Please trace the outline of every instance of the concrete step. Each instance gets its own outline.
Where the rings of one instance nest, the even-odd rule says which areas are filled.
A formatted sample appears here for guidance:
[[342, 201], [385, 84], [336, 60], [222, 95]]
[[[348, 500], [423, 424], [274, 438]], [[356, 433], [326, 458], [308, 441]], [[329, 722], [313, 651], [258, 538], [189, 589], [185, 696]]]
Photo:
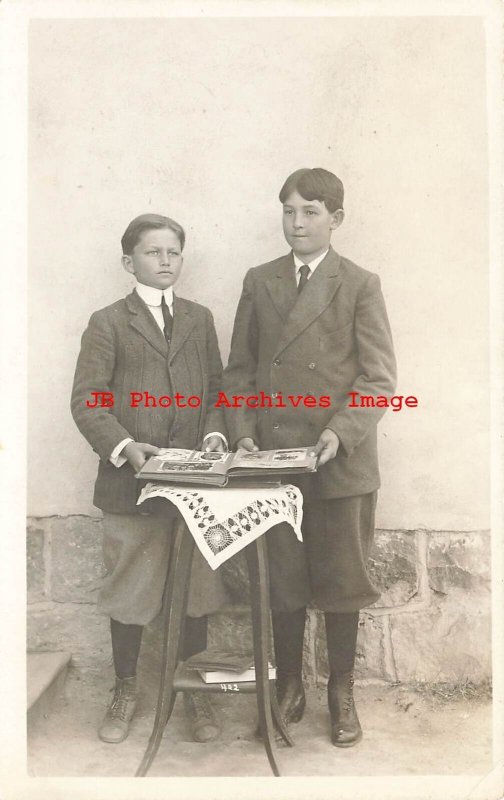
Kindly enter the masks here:
[[33, 726], [48, 715], [57, 704], [62, 695], [69, 663], [71, 659], [71, 654], [66, 652], [27, 652], [27, 720], [29, 726]]

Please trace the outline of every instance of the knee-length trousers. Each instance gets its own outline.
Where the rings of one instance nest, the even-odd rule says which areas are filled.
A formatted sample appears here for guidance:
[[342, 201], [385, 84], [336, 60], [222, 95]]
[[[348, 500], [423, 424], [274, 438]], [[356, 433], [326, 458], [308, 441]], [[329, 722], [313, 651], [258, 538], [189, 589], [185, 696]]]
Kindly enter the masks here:
[[[106, 569], [106, 576], [98, 598], [98, 611], [108, 615], [121, 623], [144, 625], [154, 619], [161, 610], [163, 593], [170, 557], [174, 526], [177, 510], [167, 502], [164, 509], [148, 514], [114, 514], [103, 512], [103, 556]], [[229, 600], [220, 574], [209, 567], [197, 547], [195, 546], [192, 565], [187, 613], [191, 617], [198, 617], [217, 611]]]
[[272, 609], [279, 611], [293, 611], [313, 602], [320, 610], [334, 612], [351, 612], [370, 605], [378, 599], [379, 593], [369, 574], [368, 559], [370, 548], [373, 541], [377, 491], [369, 494], [350, 497], [314, 500], [304, 503], [302, 529], [304, 542], [299, 542], [291, 528], [284, 522], [266, 533], [267, 539], [270, 580], [270, 601]]

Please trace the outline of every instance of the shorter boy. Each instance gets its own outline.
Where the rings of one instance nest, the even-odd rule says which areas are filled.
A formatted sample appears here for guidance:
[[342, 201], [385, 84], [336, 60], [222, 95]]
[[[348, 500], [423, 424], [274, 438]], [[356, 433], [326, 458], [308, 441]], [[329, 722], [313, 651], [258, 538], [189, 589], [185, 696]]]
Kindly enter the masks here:
[[[113, 659], [116, 676], [115, 694], [98, 734], [103, 741], [116, 743], [125, 740], [136, 705], [136, 670], [143, 629], [160, 612], [169, 559], [175, 510], [167, 502], [157, 501], [135, 505], [143, 484], [134, 475], [159, 447], [195, 448], [203, 444], [207, 450], [223, 450], [227, 446], [221, 413], [214, 405], [221, 383], [222, 365], [212, 315], [207, 308], [174, 295], [173, 288], [182, 270], [185, 230], [173, 219], [155, 214], [144, 214], [131, 221], [122, 238], [122, 266], [136, 278], [135, 289], [126, 297], [94, 313], [83, 336], [75, 374], [71, 405], [73, 417], [82, 434], [100, 457], [93, 503], [103, 511], [103, 551], [107, 574], [98, 601], [98, 610], [110, 616]], [[221, 607], [227, 598], [218, 572], [212, 571], [195, 547], [182, 659], [207, 648], [207, 615]], [[184, 704], [195, 741], [210, 741], [220, 734], [220, 722], [206, 695], [185, 693]], [[131, 393], [148, 391], [153, 396], [195, 395], [202, 400], [199, 408], [131, 406]], [[95, 403], [102, 391], [113, 397], [112, 407]]]

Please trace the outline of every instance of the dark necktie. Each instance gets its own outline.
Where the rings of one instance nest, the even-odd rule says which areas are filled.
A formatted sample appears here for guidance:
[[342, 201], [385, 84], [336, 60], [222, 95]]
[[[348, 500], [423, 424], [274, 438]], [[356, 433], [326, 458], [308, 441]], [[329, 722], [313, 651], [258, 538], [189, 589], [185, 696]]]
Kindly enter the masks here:
[[171, 337], [173, 325], [173, 318], [171, 314], [168, 306], [166, 302], [164, 294], [162, 294], [161, 307], [164, 323], [164, 332], [165, 338], [168, 344], [170, 344]]
[[300, 293], [306, 285], [308, 281], [308, 277], [311, 271], [309, 265], [303, 264], [299, 269], [300, 278], [298, 286], [298, 293]]

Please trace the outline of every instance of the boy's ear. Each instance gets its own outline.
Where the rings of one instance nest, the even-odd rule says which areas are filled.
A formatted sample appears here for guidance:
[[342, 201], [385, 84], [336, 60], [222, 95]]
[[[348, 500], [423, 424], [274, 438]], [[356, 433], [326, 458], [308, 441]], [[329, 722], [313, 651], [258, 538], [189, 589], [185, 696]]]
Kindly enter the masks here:
[[345, 214], [343, 209], [338, 209], [332, 214], [331, 229], [332, 231], [339, 227], [342, 223], [344, 219]]
[[123, 267], [128, 273], [133, 274], [134, 274], [134, 268], [131, 256], [125, 254], [125, 255], [122, 256], [121, 260]]

